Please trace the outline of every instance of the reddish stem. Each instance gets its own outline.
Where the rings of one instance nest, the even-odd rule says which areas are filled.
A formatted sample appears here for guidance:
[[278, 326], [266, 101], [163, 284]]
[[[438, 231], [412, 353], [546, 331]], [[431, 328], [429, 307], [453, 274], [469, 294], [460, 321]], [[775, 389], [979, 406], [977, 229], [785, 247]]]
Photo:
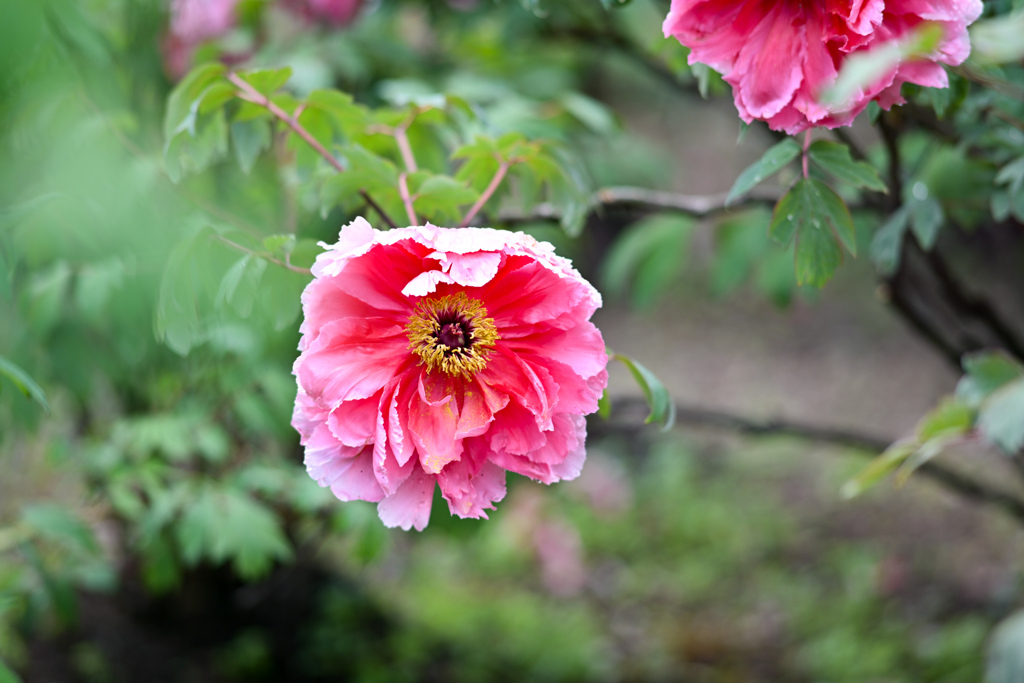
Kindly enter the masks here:
[[410, 222], [410, 226], [415, 226], [419, 224], [414, 211], [413, 202], [409, 192], [405, 172], [399, 174], [398, 182], [400, 195], [406, 210], [408, 218]]
[[413, 173], [417, 172], [418, 168], [407, 133], [407, 125], [402, 125], [395, 129], [393, 135], [399, 148], [404, 163], [408, 172]]
[[495, 192], [500, 185], [506, 174], [510, 166], [507, 161], [502, 160], [493, 178], [483, 193], [466, 215], [460, 226], [464, 228], [468, 226]]
[[[227, 75], [228, 80], [240, 89], [239, 98], [265, 108], [272, 114], [287, 125], [292, 131], [302, 139], [333, 167], [340, 173], [347, 171], [343, 165], [307, 130], [301, 125], [295, 117], [289, 114], [235, 73], [231, 72]], [[365, 190], [360, 190], [360, 194], [363, 198], [392, 229], [398, 227], [394, 222], [369, 195]], [[301, 105], [298, 111], [302, 109]]]

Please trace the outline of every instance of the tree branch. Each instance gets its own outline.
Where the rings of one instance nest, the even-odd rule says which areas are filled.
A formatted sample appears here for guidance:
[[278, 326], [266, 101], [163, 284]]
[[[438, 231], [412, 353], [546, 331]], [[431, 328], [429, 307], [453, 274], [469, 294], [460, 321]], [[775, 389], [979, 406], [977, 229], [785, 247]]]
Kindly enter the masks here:
[[[651, 212], [661, 210], [682, 212], [697, 217], [709, 216], [726, 211], [738, 210], [751, 205], [775, 203], [780, 196], [777, 191], [759, 188], [749, 193], [744, 201], [734, 203], [727, 207], [725, 203], [727, 193], [704, 195], [694, 195], [652, 190], [639, 187], [617, 186], [599, 189], [591, 197], [588, 202], [590, 212], [614, 208], [628, 208]], [[536, 206], [532, 212], [526, 213], [515, 210], [502, 210], [497, 217], [498, 221], [506, 223], [526, 222], [540, 220], [558, 220], [561, 214], [555, 206], [545, 203]]]
[[[856, 432], [822, 427], [778, 418], [759, 420], [727, 412], [676, 404], [676, 423], [756, 436], [789, 436], [809, 441], [849, 448], [873, 457], [884, 450], [894, 441]], [[1024, 500], [1010, 492], [993, 487], [934, 461], [930, 461], [921, 466], [917, 472], [950, 490], [974, 502], [998, 508], [1024, 525]], [[643, 397], [613, 397], [612, 404], [615, 410], [630, 413], [630, 421], [607, 422], [591, 421], [592, 430], [598, 432], [604, 429], [611, 431], [638, 431], [645, 427], [633, 415], [640, 416], [648, 409]]]

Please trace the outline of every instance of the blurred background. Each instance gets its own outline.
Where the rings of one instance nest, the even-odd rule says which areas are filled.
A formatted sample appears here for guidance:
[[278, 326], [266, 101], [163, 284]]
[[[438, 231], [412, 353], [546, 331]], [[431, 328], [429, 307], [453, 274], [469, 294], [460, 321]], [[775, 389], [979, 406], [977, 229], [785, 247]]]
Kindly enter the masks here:
[[[7, 0], [0, 21], [0, 402], [0, 680], [108, 682], [606, 680], [932, 682], [979, 682], [991, 627], [1021, 604], [1021, 523], [920, 477], [898, 490], [886, 485], [850, 502], [840, 498], [840, 486], [954, 387], [959, 373], [885, 306], [867, 259], [849, 260], [823, 292], [795, 286], [791, 252], [768, 243], [765, 198], [722, 212], [722, 192], [776, 140], [765, 127], [741, 127], [727, 89], [713, 73], [685, 67], [686, 50], [660, 36], [668, 2], [460, 0]], [[547, 487], [512, 475], [507, 497], [487, 521], [452, 519], [439, 496], [423, 534], [384, 529], [371, 503], [339, 503], [307, 477], [291, 419], [300, 293], [310, 276], [272, 264], [250, 269], [226, 240], [195, 240], [211, 226], [230, 225], [274, 253], [283, 234], [299, 264], [363, 207], [321, 206], [291, 148], [267, 137], [248, 155], [238, 140], [194, 152], [192, 174], [182, 178], [165, 164], [164, 116], [168, 95], [192, 66], [219, 58], [239, 68], [289, 66], [294, 96], [334, 86], [368, 107], [400, 107], [444, 93], [461, 99], [484, 130], [551, 140], [569, 160], [578, 196], [625, 186], [707, 200], [716, 210], [658, 211], [656, 202], [564, 203], [553, 220], [549, 205], [490, 204], [486, 218], [550, 241], [605, 293], [606, 305], [595, 317], [610, 348], [640, 360], [660, 378], [681, 408], [672, 431], [645, 424], [641, 393], [626, 370], [617, 367], [610, 386], [611, 417], [590, 419], [587, 464], [579, 480]], [[958, 463], [985, 480], [1005, 483], [1008, 473], [980, 447], [957, 449]], [[867, 123], [851, 134], [869, 153], [881, 143]]]

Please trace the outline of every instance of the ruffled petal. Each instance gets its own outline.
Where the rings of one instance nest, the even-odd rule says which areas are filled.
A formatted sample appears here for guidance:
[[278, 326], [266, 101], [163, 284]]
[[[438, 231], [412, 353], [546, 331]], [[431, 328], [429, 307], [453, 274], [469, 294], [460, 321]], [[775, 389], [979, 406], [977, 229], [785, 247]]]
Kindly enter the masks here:
[[412, 361], [404, 329], [381, 319], [346, 318], [328, 323], [320, 335], [306, 351], [297, 367], [298, 380], [307, 394], [322, 404], [334, 407], [344, 401], [367, 398], [379, 392], [387, 382], [399, 373], [403, 364]]
[[390, 528], [399, 527], [407, 531], [413, 528], [421, 532], [429, 521], [435, 483], [435, 479], [418, 468], [413, 472], [396, 491], [378, 503], [378, 514], [383, 523]]

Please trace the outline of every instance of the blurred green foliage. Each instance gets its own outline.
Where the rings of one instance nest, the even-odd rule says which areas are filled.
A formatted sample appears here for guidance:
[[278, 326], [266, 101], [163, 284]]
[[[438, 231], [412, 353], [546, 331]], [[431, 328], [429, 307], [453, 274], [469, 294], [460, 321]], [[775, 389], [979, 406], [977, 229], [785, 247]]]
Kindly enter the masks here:
[[[696, 680], [977, 681], [989, 618], [976, 612], [937, 617], [894, 611], [875, 578], [885, 560], [867, 546], [826, 537], [814, 538], [816, 557], [799, 559], [805, 532], [794, 513], [764, 490], [751, 463], [737, 459], [712, 477], [704, 460], [670, 437], [631, 472], [612, 473], [631, 501], [610, 512], [569, 486], [536, 495], [522, 482], [487, 526], [439, 518], [414, 542], [381, 526], [370, 505], [340, 505], [306, 475], [290, 420], [300, 294], [321, 240], [334, 241], [339, 225], [365, 213], [379, 226], [409, 223], [400, 183], [405, 182], [416, 217], [454, 226], [476, 210], [477, 223], [524, 228], [600, 275], [607, 294], [650, 309], [694, 270], [695, 239], [709, 230], [708, 290], [724, 296], [746, 284], [781, 306], [794, 301], [802, 283], [825, 284], [846, 252], [868, 251], [882, 274], [896, 270], [907, 230], [928, 250], [951, 224], [975, 231], [991, 218], [1024, 220], [1024, 138], [1014, 124], [1024, 112], [1003, 90], [975, 88], [957, 74], [948, 93], [909, 92], [956, 128], [957, 145], [917, 130], [900, 138], [897, 149], [908, 162], [902, 195], [884, 181], [885, 155], [821, 139], [808, 148], [809, 176], [801, 180], [794, 167], [804, 152], [791, 140], [780, 141], [736, 180], [730, 202], [777, 180], [782, 190], [776, 213], [755, 202], [697, 217], [664, 208], [625, 215], [601, 204], [599, 189], [622, 184], [672, 191], [673, 153], [625, 125], [616, 105], [658, 109], [666, 86], [710, 98], [729, 94], [721, 78], [703, 66], [686, 66], [686, 49], [660, 37], [663, 1], [371, 2], [355, 25], [339, 31], [286, 20], [269, 0], [244, 2], [236, 31], [197, 50], [197, 68], [176, 85], [167, 77], [161, 54], [169, 6], [157, 0], [42, 0], [5, 6], [0, 24], [0, 586], [0, 683], [16, 680], [39, 646], [61, 631], [82, 634], [82, 596], [124, 594], [136, 584], [150, 602], [175, 601], [208, 572], [222, 572], [244, 589], [263, 590], [290, 565], [326, 567], [288, 667], [308, 679], [344, 676], [359, 680], [583, 680], [692, 677]], [[1007, 355], [969, 356], [958, 393], [856, 480], [859, 491], [901, 465], [907, 473], [972, 428], [1011, 454], [1024, 443], [1021, 365]], [[283, 666], [272, 630], [250, 624], [220, 634], [208, 664], [218, 680], [270, 680]], [[81, 681], [119, 680], [102, 644], [84, 637], [70, 655]], [[674, 407], [663, 385], [641, 364], [622, 356], [651, 403], [651, 420], [671, 426]], [[1018, 65], [980, 66], [988, 77], [1021, 81]], [[327, 152], [320, 155], [269, 103], [281, 108]], [[622, 457], [639, 457], [636, 443], [610, 442], [604, 447]], [[217, 60], [223, 51], [245, 62], [228, 67]]]

